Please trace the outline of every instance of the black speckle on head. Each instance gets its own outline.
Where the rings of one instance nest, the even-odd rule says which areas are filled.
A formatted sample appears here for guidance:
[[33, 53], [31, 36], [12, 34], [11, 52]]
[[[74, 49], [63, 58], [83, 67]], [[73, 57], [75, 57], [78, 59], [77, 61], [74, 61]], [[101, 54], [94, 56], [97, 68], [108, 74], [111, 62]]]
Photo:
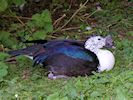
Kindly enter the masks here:
[[98, 40], [101, 40], [99, 37]]

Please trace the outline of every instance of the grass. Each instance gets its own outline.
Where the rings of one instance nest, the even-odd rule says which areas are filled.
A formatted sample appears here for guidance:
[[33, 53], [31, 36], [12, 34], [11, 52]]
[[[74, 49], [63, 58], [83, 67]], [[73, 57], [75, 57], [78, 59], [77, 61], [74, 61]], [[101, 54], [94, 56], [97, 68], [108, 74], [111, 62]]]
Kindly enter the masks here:
[[[91, 34], [93, 32], [97, 32], [103, 35], [110, 34], [113, 36], [116, 47], [116, 49], [114, 49], [110, 50], [114, 53], [116, 59], [116, 63], [114, 69], [108, 72], [98, 73], [94, 72], [93, 71], [94, 75], [83, 77], [74, 77], [67, 79], [63, 79], [51, 80], [47, 78], [47, 73], [44, 68], [40, 66], [36, 66], [34, 69], [32, 66], [32, 61], [22, 56], [21, 57], [17, 57], [17, 63], [13, 64], [11, 64], [5, 63], [8, 67], [8, 73], [5, 77], [0, 80], [0, 99], [3, 100], [15, 100], [13, 99], [20, 100], [132, 100], [133, 98], [133, 58], [132, 60], [133, 54], [133, 42], [132, 44], [133, 38], [133, 29], [133, 23], [132, 21], [133, 17], [131, 12], [133, 9], [133, 7], [129, 5], [125, 7], [125, 3], [121, 2], [113, 2], [107, 3], [103, 1], [105, 0], [101, 0], [102, 8], [103, 10], [92, 15], [91, 17], [96, 19], [96, 27], [91, 30], [93, 31], [84, 31], [80, 33], [76, 31], [72, 31], [68, 32], [66, 31], [62, 33], [64, 34], [54, 35], [49, 34], [48, 33], [47, 38], [51, 36], [53, 37], [60, 38], [66, 38], [81, 39], [87, 35]], [[76, 21], [83, 26], [89, 25], [88, 24], [81, 22], [77, 21], [79, 19], [76, 19]], [[23, 43], [20, 43], [18, 48], [23, 47]], [[17, 30], [13, 27], [12, 26], [10, 30]], [[19, 32], [25, 31], [24, 27], [22, 30], [18, 31]], [[95, 9], [90, 9], [92, 13]], [[74, 19], [71, 23], [75, 23]], [[27, 37], [26, 38], [30, 37], [26, 35]], [[84, 12], [80, 12], [81, 14]]]

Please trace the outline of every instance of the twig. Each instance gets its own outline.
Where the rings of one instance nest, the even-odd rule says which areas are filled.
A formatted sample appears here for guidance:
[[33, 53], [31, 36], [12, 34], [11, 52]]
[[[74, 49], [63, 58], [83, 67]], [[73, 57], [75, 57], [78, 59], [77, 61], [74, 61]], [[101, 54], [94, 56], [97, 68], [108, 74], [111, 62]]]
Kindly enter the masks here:
[[55, 21], [53, 24], [53, 26], [57, 27], [63, 18], [66, 17], [66, 14], [63, 14], [61, 17], [56, 20]]
[[88, 0], [86, 0], [86, 2], [74, 13], [71, 17], [61, 28], [61, 29], [65, 27], [73, 18], [84, 6], [88, 3]]
[[26, 23], [22, 23], [24, 22], [17, 16], [13, 16], [23, 25], [21, 26], [25, 26], [29, 32], [30, 33], [32, 33], [30, 29], [24, 24]]
[[58, 29], [53, 32], [53, 33], [60, 30], [66, 26], [74, 17], [83, 7], [87, 4], [89, 0], [85, 0], [87, 1], [78, 9], [76, 11], [70, 18], [63, 26], [58, 28]]
[[[17, 16], [20, 20], [21, 19], [31, 20], [32, 18], [25, 17], [19, 16]], [[2, 15], [2, 17], [9, 18], [16, 18], [16, 16], [13, 16]]]
[[49, 35], [46, 37], [57, 39], [57, 37], [55, 36]]
[[18, 21], [24, 26], [25, 26], [25, 22], [24, 24], [20, 19], [21, 18], [19, 18], [16, 16], [15, 16]]
[[[21, 19], [31, 20], [32, 18], [25, 17], [17, 16], [12, 16], [2, 15], [2, 17], [9, 18], [15, 18], [23, 25], [21, 26], [25, 26], [25, 22], [24, 24], [23, 21]], [[31, 33], [32, 33], [29, 29], [27, 30]], [[27, 26], [26, 25], [26, 27], [27, 27]]]
[[79, 29], [79, 27], [70, 27], [68, 28], [63, 29], [60, 31], [67, 31], [77, 29]]
[[86, 20], [92, 16], [94, 14], [100, 10], [96, 10], [93, 12], [88, 16], [87, 16], [85, 20]]

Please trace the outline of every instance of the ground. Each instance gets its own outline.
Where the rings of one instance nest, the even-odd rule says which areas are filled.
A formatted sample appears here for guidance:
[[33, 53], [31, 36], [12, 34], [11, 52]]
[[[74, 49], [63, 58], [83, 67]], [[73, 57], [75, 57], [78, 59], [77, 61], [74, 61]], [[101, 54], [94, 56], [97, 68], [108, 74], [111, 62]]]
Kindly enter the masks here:
[[[133, 98], [133, 48], [133, 4], [132, 0], [111, 0], [113, 1], [105, 0], [100, 0], [98, 3], [98, 0], [78, 0], [80, 1], [72, 0], [67, 0], [66, 2], [58, 0], [54, 0], [51, 2], [47, 0], [45, 2], [41, 0], [38, 2], [29, 2], [32, 0], [28, 0], [28, 1], [20, 12], [20, 8], [13, 5], [8, 7], [4, 12], [0, 12], [1, 13], [0, 18], [0, 30], [1, 28], [0, 35], [0, 74], [0, 100], [7, 99], [15, 100], [13, 99], [22, 100], [132, 100]], [[113, 53], [116, 59], [115, 67], [111, 71], [99, 73], [94, 72], [93, 71], [94, 75], [83, 77], [75, 77], [64, 79], [51, 80], [47, 78], [47, 71], [41, 66], [32, 67], [33, 62], [29, 59], [22, 56], [12, 59], [12, 61], [4, 62], [10, 57], [4, 52], [11, 50], [25, 47], [30, 44], [25, 44], [22, 42], [26, 40], [41, 39], [71, 39], [82, 40], [95, 33], [97, 33], [104, 36], [108, 34], [111, 34], [114, 40], [116, 48], [114, 49], [110, 49]], [[86, 27], [90, 28], [87, 31]], [[38, 1], [34, 0], [32, 1]]]

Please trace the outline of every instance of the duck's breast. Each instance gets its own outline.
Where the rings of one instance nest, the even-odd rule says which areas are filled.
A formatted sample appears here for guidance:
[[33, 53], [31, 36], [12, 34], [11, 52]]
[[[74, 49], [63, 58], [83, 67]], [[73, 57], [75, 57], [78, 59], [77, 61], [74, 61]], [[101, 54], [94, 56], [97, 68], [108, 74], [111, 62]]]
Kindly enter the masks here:
[[97, 56], [99, 61], [100, 67], [101, 72], [102, 71], [106, 70], [107, 71], [112, 69], [115, 63], [115, 58], [113, 54], [113, 53], [108, 50], [106, 50], [100, 49], [98, 52]]

